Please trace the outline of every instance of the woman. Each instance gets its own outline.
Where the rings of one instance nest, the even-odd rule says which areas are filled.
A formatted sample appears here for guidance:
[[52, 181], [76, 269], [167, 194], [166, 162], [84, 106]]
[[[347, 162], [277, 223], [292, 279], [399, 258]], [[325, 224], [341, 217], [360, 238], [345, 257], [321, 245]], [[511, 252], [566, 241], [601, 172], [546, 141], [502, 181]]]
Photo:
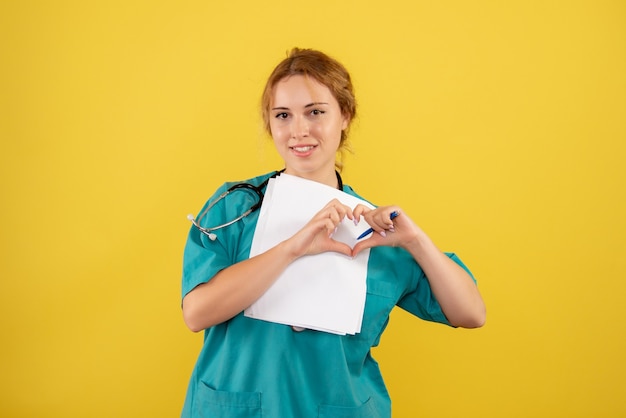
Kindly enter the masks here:
[[[392, 205], [371, 209], [363, 205], [348, 207], [335, 199], [329, 202], [297, 233], [264, 253], [248, 258], [259, 211], [255, 211], [209, 237], [197, 228], [191, 229], [185, 250], [183, 272], [183, 316], [188, 327], [194, 332], [205, 330], [204, 344], [191, 378], [183, 412], [183, 417], [390, 417], [390, 401], [377, 364], [371, 357], [370, 349], [378, 344], [392, 308], [397, 305], [423, 319], [466, 328], [481, 327], [485, 320], [485, 307], [473, 279], [456, 256], [443, 254], [400, 207]], [[357, 112], [349, 74], [339, 62], [318, 51], [295, 49], [275, 69], [268, 80], [262, 98], [262, 111], [264, 122], [284, 163], [284, 173], [338, 188], [351, 195], [358, 196], [349, 186], [343, 185], [336, 169], [336, 157], [345, 145], [349, 127]], [[361, 331], [355, 335], [342, 335], [310, 330], [298, 332], [292, 327], [245, 317], [243, 311], [261, 297], [287, 267], [296, 259], [332, 251], [353, 257], [367, 248], [371, 249], [367, 269], [367, 293]], [[233, 194], [212, 206], [201, 223], [207, 226], [225, 224], [250, 208], [250, 203], [246, 193]], [[345, 217], [358, 223], [364, 219], [375, 232], [352, 248], [332, 239], [332, 233]], [[277, 173], [269, 173], [245, 182], [264, 188], [268, 179]], [[233, 184], [224, 184], [210, 200], [209, 205]], [[392, 212], [399, 214], [392, 220]]]

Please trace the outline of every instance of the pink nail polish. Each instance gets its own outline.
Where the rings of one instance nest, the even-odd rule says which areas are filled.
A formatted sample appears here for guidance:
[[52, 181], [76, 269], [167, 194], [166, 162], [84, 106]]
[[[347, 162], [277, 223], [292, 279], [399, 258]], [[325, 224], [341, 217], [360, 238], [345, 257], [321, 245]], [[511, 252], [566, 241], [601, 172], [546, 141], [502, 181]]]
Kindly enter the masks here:
[[386, 237], [386, 234], [384, 230], [382, 231], [380, 231], [380, 235], [383, 237]]

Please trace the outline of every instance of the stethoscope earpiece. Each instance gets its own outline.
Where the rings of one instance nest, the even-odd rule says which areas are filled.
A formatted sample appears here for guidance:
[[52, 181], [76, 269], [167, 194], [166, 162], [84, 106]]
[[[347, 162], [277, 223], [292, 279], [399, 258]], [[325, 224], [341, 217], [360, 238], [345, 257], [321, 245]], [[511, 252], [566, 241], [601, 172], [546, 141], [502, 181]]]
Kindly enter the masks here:
[[216, 237], [217, 238], [216, 234], [211, 232], [205, 228], [201, 227], [197, 222], [195, 217], [191, 214], [187, 214], [187, 219], [192, 222], [192, 224], [208, 237], [211, 241], [215, 241]]

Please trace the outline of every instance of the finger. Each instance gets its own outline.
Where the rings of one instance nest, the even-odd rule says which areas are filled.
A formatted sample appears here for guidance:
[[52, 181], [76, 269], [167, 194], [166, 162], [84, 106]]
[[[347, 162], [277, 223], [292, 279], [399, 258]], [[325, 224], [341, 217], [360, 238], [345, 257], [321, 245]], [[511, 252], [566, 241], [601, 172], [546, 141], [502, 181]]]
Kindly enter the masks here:
[[384, 208], [379, 208], [376, 213], [372, 215], [372, 222], [382, 230], [387, 230], [392, 228], [394, 224], [393, 219], [399, 215], [399, 209], [394, 207], [386, 207]]
[[352, 220], [356, 219], [354, 217], [353, 211], [349, 206], [345, 205], [343, 205], [344, 211], [344, 217], [346, 217], [351, 220]]
[[357, 220], [357, 224], [361, 216], [363, 216], [367, 213], [371, 211], [372, 209], [362, 204], [358, 204], [353, 210], [353, 215], [355, 220]]
[[374, 214], [369, 214], [365, 216], [366, 223], [371, 227], [373, 231], [384, 236], [384, 231], [389, 227], [383, 222], [381, 217]]
[[362, 251], [375, 246], [373, 242], [372, 238], [368, 238], [368, 239], [358, 242], [353, 248], [351, 253], [352, 257], [355, 257]]
[[350, 219], [354, 219], [351, 211], [346, 211], [345, 208], [340, 209], [342, 210], [337, 210], [330, 214], [330, 218], [335, 224], [335, 226], [339, 226], [346, 218]]
[[329, 242], [328, 250], [331, 251], [346, 255], [346, 256], [350, 257], [354, 256], [352, 254], [352, 248], [346, 244], [338, 241], [332, 240], [331, 240], [330, 244]]
[[347, 218], [354, 221], [354, 216], [351, 208], [345, 205], [341, 204], [339, 205], [333, 206], [327, 209], [329, 210], [328, 215], [337, 225]]
[[331, 208], [331, 209], [328, 213], [328, 217], [333, 224], [333, 228], [339, 224], [343, 218], [343, 217], [340, 212], [336, 209], [335, 208]]
[[388, 226], [389, 224], [392, 228], [394, 224], [394, 219], [398, 217], [401, 213], [400, 208], [390, 207], [386, 213], [386, 217], [383, 219], [386, 219]]
[[337, 203], [333, 205], [333, 207], [337, 212], [342, 220], [345, 218], [353, 219], [354, 217], [352, 209], [348, 206], [341, 203], [342, 202], [337, 202]]
[[327, 218], [323, 220], [323, 228], [326, 232], [326, 233], [330, 238], [336, 232], [337, 228], [337, 223], [333, 222], [331, 218]]

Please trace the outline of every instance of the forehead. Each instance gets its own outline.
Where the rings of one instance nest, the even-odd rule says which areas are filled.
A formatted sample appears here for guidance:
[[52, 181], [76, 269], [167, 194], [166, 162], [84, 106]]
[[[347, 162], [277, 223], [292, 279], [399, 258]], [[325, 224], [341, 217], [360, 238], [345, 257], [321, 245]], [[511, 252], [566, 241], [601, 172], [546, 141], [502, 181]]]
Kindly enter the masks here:
[[338, 103], [329, 88], [312, 77], [308, 77], [303, 75], [294, 75], [281, 79], [274, 87], [272, 97], [272, 105], [281, 106], [291, 104], [292, 106], [300, 104], [305, 105], [315, 102]]

